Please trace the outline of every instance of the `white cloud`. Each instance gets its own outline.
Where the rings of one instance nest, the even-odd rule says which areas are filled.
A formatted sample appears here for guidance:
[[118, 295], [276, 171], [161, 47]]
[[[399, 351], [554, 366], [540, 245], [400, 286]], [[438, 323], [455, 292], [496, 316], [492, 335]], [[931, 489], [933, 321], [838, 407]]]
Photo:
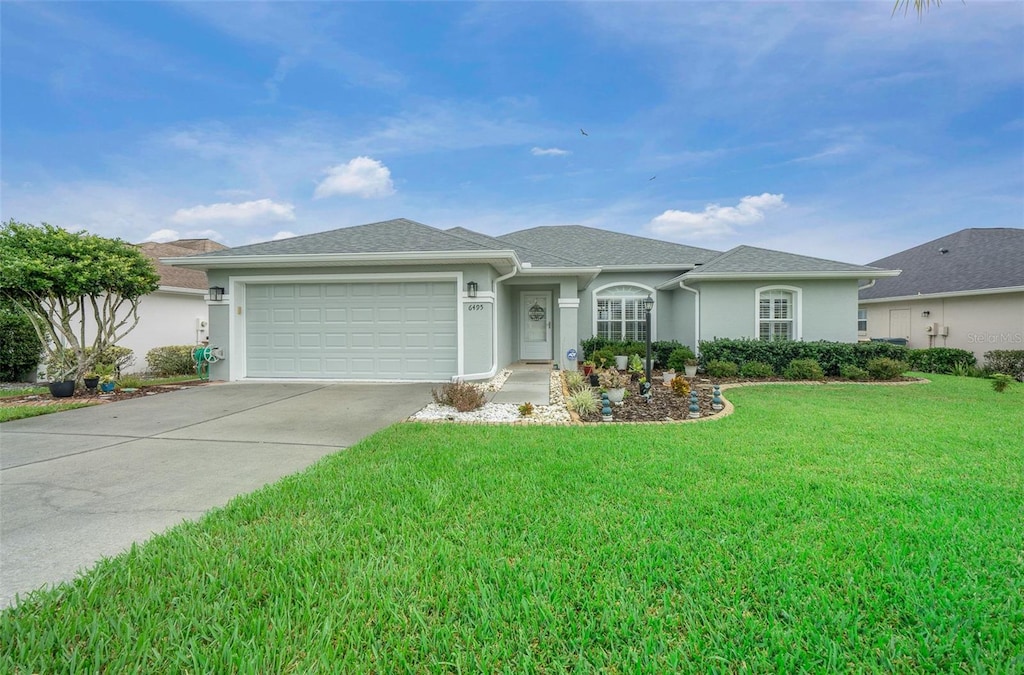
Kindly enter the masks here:
[[786, 207], [783, 194], [764, 193], [758, 196], [744, 196], [736, 206], [721, 206], [717, 204], [708, 204], [702, 212], [693, 212], [677, 210], [667, 210], [652, 220], [648, 227], [653, 232], [661, 236], [677, 238], [684, 237], [718, 237], [734, 234], [735, 228], [754, 224], [764, 220], [767, 212]]
[[291, 221], [295, 219], [293, 204], [275, 202], [269, 199], [262, 199], [253, 201], [234, 203], [227, 202], [196, 206], [177, 210], [170, 220], [176, 223], [195, 223], [218, 222], [240, 225], [250, 224], [259, 222], [285, 220]]
[[337, 195], [355, 195], [365, 198], [373, 198], [391, 196], [395, 191], [389, 169], [380, 161], [364, 156], [359, 156], [346, 163], [329, 168], [326, 172], [327, 177], [317, 185], [314, 194], [316, 199]]
[[277, 241], [290, 238], [297, 236], [296, 233], [288, 231], [278, 231], [271, 239], [271, 241]]
[[530, 152], [536, 156], [562, 156], [570, 154], [572, 152], [559, 148], [547, 148], [533, 147]]
[[161, 229], [152, 233], [143, 240], [146, 242], [155, 242], [164, 243], [180, 239], [178, 231], [170, 229]]

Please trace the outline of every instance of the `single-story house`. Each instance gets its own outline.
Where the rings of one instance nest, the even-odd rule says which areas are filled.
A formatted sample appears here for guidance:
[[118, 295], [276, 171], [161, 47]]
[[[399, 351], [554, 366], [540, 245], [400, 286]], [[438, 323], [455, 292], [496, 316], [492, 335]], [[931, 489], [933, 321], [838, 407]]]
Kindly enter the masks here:
[[208, 239], [184, 239], [165, 243], [146, 242], [134, 245], [153, 262], [160, 277], [159, 289], [141, 298], [139, 305], [139, 323], [130, 333], [118, 342], [118, 346], [132, 348], [135, 358], [134, 371], [146, 370], [146, 355], [151, 349], [162, 346], [196, 344], [207, 338], [209, 317], [206, 299], [208, 285], [204, 271], [166, 265], [160, 259], [167, 257], [181, 257], [227, 249], [224, 245]]
[[405, 219], [397, 219], [166, 260], [166, 264], [204, 271], [222, 298], [210, 300], [210, 344], [225, 357], [210, 370], [214, 379], [428, 380], [485, 379], [516, 360], [552, 361], [564, 368], [576, 367], [581, 339], [596, 335], [614, 339], [645, 340], [644, 298], [652, 297], [652, 340], [675, 339], [696, 349], [698, 341], [716, 337], [856, 341], [857, 284], [899, 272], [744, 246], [723, 252], [575, 225], [538, 227], [493, 237], [461, 228], [439, 229]]
[[911, 348], [944, 347], [960, 348], [973, 352], [981, 363], [985, 351], [1001, 349], [1024, 349], [1024, 228], [968, 228], [872, 262], [871, 266], [900, 268], [902, 272], [897, 278], [883, 278], [860, 290], [858, 333], [861, 339], [880, 338], [905, 338]]

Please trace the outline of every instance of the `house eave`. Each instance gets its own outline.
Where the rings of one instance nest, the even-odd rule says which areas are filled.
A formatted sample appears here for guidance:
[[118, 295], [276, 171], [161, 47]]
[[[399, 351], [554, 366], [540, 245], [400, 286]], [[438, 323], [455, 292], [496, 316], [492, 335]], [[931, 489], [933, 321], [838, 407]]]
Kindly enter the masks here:
[[160, 259], [163, 264], [206, 271], [213, 269], [236, 268], [257, 268], [261, 269], [280, 268], [376, 265], [457, 264], [473, 263], [490, 264], [500, 271], [505, 272], [522, 267], [515, 253], [510, 250], [484, 250], [480, 251], [422, 251], [355, 253], [244, 255], [213, 257], [201, 259], [192, 256]]
[[864, 299], [859, 299], [859, 304], [874, 304], [890, 302], [904, 302], [918, 300], [966, 297], [995, 294], [1024, 293], [1024, 286], [1015, 286], [1013, 287], [1005, 287], [985, 289], [974, 289], [968, 290], [933, 293], [898, 296]]
[[775, 272], [727, 273], [701, 272], [684, 274], [679, 280], [694, 281], [708, 281], [780, 279], [867, 279], [893, 277], [900, 275], [901, 270], [879, 270], [874, 272], [862, 271]]
[[162, 293], [182, 295], [194, 295], [203, 298], [208, 291], [206, 289], [201, 289], [182, 287], [160, 285], [157, 291]]
[[697, 264], [681, 264], [676, 263], [672, 264], [629, 265], [603, 265], [599, 268], [605, 272], [612, 271], [618, 272], [651, 271], [688, 271], [696, 268]]
[[596, 278], [603, 270], [603, 268], [597, 267], [535, 267], [529, 266], [520, 269], [517, 276], [521, 278], [533, 276], [575, 276], [578, 281], [578, 288], [583, 289]]

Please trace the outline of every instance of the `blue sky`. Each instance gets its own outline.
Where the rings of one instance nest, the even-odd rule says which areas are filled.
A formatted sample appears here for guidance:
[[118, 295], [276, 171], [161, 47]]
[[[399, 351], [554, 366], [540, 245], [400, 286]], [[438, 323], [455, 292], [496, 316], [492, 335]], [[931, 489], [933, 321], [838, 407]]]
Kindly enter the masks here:
[[538, 225], [581, 224], [723, 250], [743, 243], [861, 264], [966, 227], [1024, 227], [1024, 2], [946, 2], [923, 16], [891, 16], [891, 3], [309, 3], [289, 2], [91, 3], [2, 2], [2, 128], [0, 217], [48, 223], [133, 241], [209, 236], [232, 246], [404, 216], [441, 228], [461, 226], [494, 235]]

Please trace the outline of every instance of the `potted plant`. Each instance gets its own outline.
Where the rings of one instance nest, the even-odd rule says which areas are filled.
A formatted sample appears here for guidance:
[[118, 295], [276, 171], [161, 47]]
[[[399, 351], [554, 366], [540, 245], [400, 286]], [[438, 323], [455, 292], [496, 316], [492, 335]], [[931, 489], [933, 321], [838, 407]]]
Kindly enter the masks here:
[[44, 372], [40, 373], [47, 382], [48, 389], [53, 397], [70, 397], [74, 395], [75, 387], [75, 380], [73, 376], [77, 369], [77, 364], [73, 353], [65, 349], [47, 359]]
[[695, 377], [697, 372], [698, 364], [697, 359], [686, 359], [684, 363], [684, 368], [685, 376], [690, 378]]
[[90, 391], [94, 391], [97, 387], [99, 382], [100, 377], [96, 372], [88, 371], [83, 376], [83, 382], [86, 388]]
[[670, 386], [673, 379], [676, 375], [675, 371], [671, 369], [662, 371], [663, 383], [666, 386]]
[[595, 368], [595, 362], [591, 360], [585, 360], [582, 364], [584, 374], [587, 378], [592, 374]]
[[629, 359], [628, 355], [621, 355], [617, 354], [614, 358], [615, 358], [616, 369], [620, 371], [625, 371], [627, 368]]
[[101, 392], [110, 392], [114, 390], [116, 383], [116, 379], [114, 373], [114, 366], [111, 364], [99, 364], [94, 368], [99, 377], [99, 387]]
[[631, 354], [628, 359], [628, 370], [634, 381], [639, 379], [644, 373], [644, 362], [638, 354]]
[[625, 394], [627, 381], [627, 376], [614, 369], [607, 369], [601, 371], [598, 375], [599, 385], [606, 390], [609, 399], [612, 403], [621, 404]]

